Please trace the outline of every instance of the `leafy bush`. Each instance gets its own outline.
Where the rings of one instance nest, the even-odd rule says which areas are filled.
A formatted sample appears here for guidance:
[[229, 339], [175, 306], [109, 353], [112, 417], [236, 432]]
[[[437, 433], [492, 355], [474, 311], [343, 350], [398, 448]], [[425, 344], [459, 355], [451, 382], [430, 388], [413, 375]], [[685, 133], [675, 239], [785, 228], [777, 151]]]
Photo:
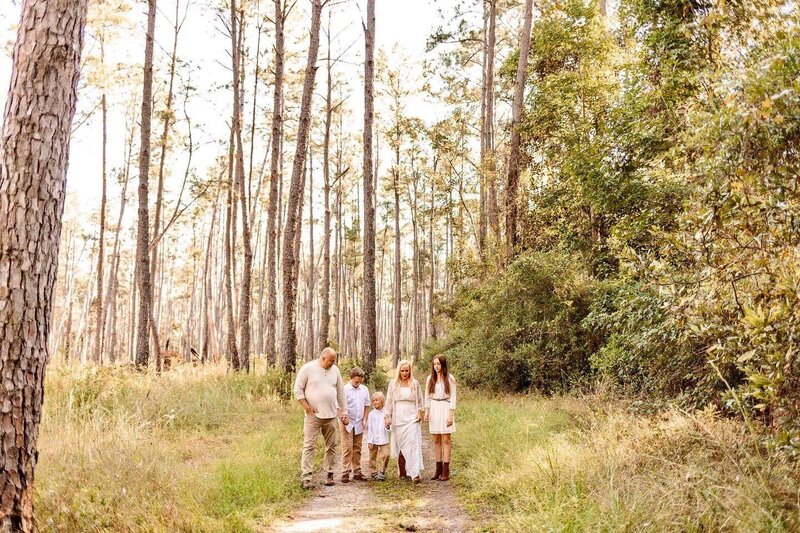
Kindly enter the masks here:
[[599, 375], [625, 393], [645, 396], [650, 400], [683, 398], [685, 404], [702, 405], [713, 396], [721, 384], [717, 378], [710, 375], [705, 355], [693, 350], [693, 345], [681, 335], [682, 330], [668, 312], [670, 301], [645, 282], [617, 279], [598, 285], [591, 304], [591, 310], [583, 323], [584, 327], [602, 336], [603, 344], [590, 357], [592, 366]]
[[[464, 290], [458, 295], [452, 320], [452, 334], [447, 344], [439, 345], [440, 351], [448, 356], [454, 371], [468, 386], [508, 391], [536, 390], [549, 393], [569, 389], [583, 382], [589, 370], [588, 358], [593, 344], [592, 335], [580, 326], [588, 311], [589, 282], [587, 276], [574, 268], [579, 263], [571, 256], [555, 253], [529, 253], [521, 256], [495, 281], [484, 281], [482, 285]], [[437, 350], [429, 350], [429, 356], [434, 356]]]

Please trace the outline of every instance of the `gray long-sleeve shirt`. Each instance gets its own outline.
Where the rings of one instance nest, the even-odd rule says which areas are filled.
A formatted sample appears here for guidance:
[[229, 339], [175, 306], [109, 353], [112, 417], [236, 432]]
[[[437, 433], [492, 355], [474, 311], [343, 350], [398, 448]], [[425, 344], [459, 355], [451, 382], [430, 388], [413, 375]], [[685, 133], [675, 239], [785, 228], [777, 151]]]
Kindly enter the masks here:
[[319, 360], [314, 360], [302, 366], [297, 374], [294, 386], [294, 394], [297, 400], [306, 399], [310, 406], [317, 410], [316, 417], [322, 419], [328, 419], [337, 417], [337, 405], [343, 409], [347, 406], [344, 391], [344, 383], [338, 367], [334, 365], [326, 370], [320, 365]]

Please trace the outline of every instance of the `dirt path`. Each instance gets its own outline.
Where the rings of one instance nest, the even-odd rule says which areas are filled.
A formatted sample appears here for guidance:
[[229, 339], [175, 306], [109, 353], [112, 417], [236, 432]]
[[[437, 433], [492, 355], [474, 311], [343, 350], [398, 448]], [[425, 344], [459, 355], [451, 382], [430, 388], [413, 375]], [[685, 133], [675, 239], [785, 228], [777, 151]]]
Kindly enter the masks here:
[[[353, 482], [346, 484], [339, 483], [339, 473], [337, 469], [336, 485], [329, 487], [320, 485], [323, 477], [320, 472], [314, 477], [319, 486], [307, 502], [285, 519], [273, 524], [266, 530], [275, 533], [301, 533], [331, 531], [345, 531], [349, 533], [372, 532], [394, 532], [405, 531], [455, 533], [475, 531], [476, 526], [458, 502], [451, 482], [430, 481], [433, 469], [433, 446], [427, 428], [423, 427], [423, 448], [426, 468], [422, 475], [423, 480], [419, 485], [397, 479], [396, 461], [391, 459], [388, 471], [389, 479], [385, 482]], [[368, 450], [364, 444], [362, 459], [362, 471], [367, 472]], [[459, 475], [456, 468], [451, 475]]]

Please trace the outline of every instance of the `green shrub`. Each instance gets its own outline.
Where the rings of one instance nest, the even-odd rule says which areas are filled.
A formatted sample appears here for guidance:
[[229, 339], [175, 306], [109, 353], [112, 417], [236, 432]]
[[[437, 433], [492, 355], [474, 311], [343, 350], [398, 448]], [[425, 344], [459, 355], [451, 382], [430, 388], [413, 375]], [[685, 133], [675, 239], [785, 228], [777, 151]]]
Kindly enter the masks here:
[[[590, 285], [576, 258], [568, 255], [551, 252], [522, 254], [498, 279], [462, 291], [455, 302], [450, 339], [438, 345], [439, 352], [447, 355], [454, 373], [468, 386], [507, 391], [521, 391], [531, 389], [548, 393], [569, 389], [584, 382], [589, 371], [588, 359], [593, 344], [592, 335], [580, 326], [588, 311]], [[436, 346], [428, 346], [427, 356], [431, 357], [437, 353]]]

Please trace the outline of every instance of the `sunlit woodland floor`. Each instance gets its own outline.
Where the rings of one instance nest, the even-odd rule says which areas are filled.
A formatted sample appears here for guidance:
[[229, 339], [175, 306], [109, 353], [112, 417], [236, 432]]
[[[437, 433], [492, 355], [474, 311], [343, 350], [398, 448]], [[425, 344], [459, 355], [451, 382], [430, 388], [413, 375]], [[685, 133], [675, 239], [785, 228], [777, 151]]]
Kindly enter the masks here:
[[[428, 481], [419, 486], [397, 480], [394, 472], [386, 483], [362, 483], [300, 491], [297, 473], [302, 419], [294, 402], [282, 403], [274, 392], [275, 379], [262, 375], [233, 375], [218, 367], [180, 369], [160, 376], [135, 374], [129, 370], [51, 367], [48, 374], [37, 483], [37, 516], [42, 531], [359, 531], [369, 526], [374, 531], [416, 530], [421, 531], [798, 531], [798, 473], [778, 459], [760, 453], [740, 423], [722, 419], [712, 411], [692, 413], [673, 411], [650, 417], [631, 414], [624, 404], [597, 395], [578, 398], [496, 397], [467, 393], [461, 405], [454, 444], [453, 479], [446, 485]], [[452, 510], [443, 518], [434, 510], [438, 503]], [[337, 509], [323, 517], [313, 513], [320, 509]]]

